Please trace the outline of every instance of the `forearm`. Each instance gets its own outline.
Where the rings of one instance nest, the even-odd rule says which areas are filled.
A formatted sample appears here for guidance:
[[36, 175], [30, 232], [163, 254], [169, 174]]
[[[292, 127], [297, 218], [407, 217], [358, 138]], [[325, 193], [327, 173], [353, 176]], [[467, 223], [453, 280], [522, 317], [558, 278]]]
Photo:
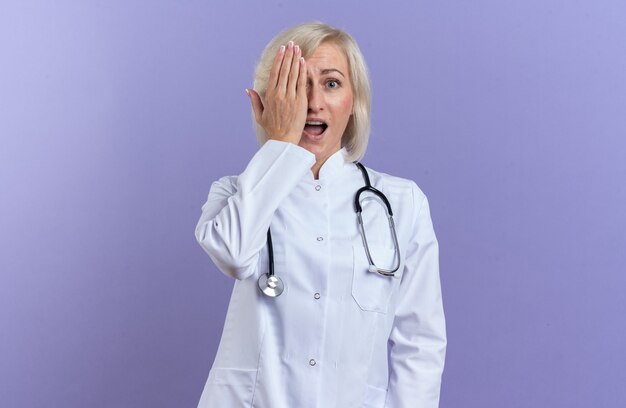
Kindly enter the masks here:
[[195, 230], [196, 240], [215, 263], [225, 274], [236, 279], [244, 279], [253, 273], [260, 250], [265, 246], [266, 235], [273, 216], [283, 199], [287, 196], [315, 162], [315, 155], [298, 146], [291, 143], [268, 140], [253, 157], [244, 171], [237, 178], [236, 186], [230, 186], [222, 179], [212, 185], [207, 201], [202, 208], [202, 213]]

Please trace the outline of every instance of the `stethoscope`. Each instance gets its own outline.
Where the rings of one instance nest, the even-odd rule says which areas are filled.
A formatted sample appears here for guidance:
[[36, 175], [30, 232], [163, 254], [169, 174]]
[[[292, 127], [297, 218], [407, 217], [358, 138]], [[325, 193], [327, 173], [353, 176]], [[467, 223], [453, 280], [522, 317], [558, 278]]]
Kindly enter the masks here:
[[[400, 266], [400, 253], [391, 206], [388, 200], [384, 194], [372, 186], [367, 171], [363, 165], [357, 161], [353, 162], [361, 170], [366, 185], [362, 187], [356, 192], [354, 200], [355, 211], [357, 215], [359, 228], [369, 265], [368, 270], [389, 277], [393, 277]], [[374, 263], [370, 252], [364, 228], [361, 214], [362, 210], [360, 202], [360, 195], [366, 191], [372, 192], [383, 201], [387, 209], [387, 215], [394, 245], [396, 264], [394, 269], [386, 269], [377, 267]], [[267, 239], [269, 258], [269, 272], [261, 275], [258, 280], [258, 285], [261, 291], [266, 295], [272, 297], [277, 297], [283, 292], [284, 286], [282, 280], [274, 274], [273, 249], [270, 229], [267, 233]]]

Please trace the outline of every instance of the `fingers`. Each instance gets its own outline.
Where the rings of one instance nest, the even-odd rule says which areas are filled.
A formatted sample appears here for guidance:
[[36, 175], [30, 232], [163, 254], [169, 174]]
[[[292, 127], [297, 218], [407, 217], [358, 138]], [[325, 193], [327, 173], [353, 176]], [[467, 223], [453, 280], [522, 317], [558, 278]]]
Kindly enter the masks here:
[[299, 72], [301, 68], [300, 56], [302, 52], [298, 45], [294, 45], [293, 41], [289, 41], [287, 46], [281, 45], [275, 57], [268, 80], [267, 89], [269, 91], [276, 89], [285, 93], [289, 90], [295, 95], [298, 84]]
[[300, 59], [301, 51], [298, 45], [295, 45], [294, 49], [294, 53], [292, 61], [291, 68], [289, 75], [287, 87], [287, 93], [294, 96], [296, 95], [296, 89], [300, 68]]
[[251, 89], [245, 89], [250, 99], [255, 117], [255, 119], [260, 125], [262, 117], [262, 113], [264, 109], [260, 96], [255, 90]]
[[281, 45], [276, 55], [273, 63], [268, 81], [267, 90], [271, 90], [277, 87], [279, 74], [281, 66], [285, 52], [285, 46]]
[[289, 41], [287, 47], [282, 63], [280, 70], [277, 87], [277, 91], [284, 94], [286, 91], [289, 77], [289, 73], [291, 69], [291, 66], [294, 55], [294, 46], [293, 41]]
[[305, 99], [306, 97], [307, 74], [306, 67], [306, 62], [303, 57], [299, 65], [299, 73], [297, 81], [297, 87], [296, 91], [297, 95], [302, 95], [303, 92]]

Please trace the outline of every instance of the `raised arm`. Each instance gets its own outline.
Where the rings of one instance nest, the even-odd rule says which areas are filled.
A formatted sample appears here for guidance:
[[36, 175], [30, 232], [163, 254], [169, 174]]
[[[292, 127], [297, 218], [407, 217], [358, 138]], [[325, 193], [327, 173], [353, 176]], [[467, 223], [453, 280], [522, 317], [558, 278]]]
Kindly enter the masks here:
[[219, 269], [228, 276], [238, 279], [244, 279], [254, 273], [260, 251], [265, 245], [267, 231], [274, 213], [282, 201], [292, 190], [315, 162], [315, 155], [303, 148], [288, 142], [269, 140], [261, 148], [252, 159], [243, 173], [239, 175], [234, 183], [227, 177], [222, 178], [212, 184], [206, 203], [202, 207], [202, 213], [195, 230], [196, 240], [208, 254]]
[[252, 159], [243, 173], [236, 178], [236, 182], [231, 182], [231, 178], [225, 177], [213, 183], [206, 202], [202, 208], [202, 214], [195, 230], [196, 239], [223, 273], [236, 279], [244, 279], [254, 273], [260, 251], [265, 244], [267, 231], [274, 213], [280, 204], [315, 162], [315, 155], [298, 145], [304, 128], [307, 111], [306, 76], [306, 63], [300, 55], [302, 51], [290, 41], [287, 47], [281, 46], [276, 53], [263, 98], [254, 90], [247, 90], [256, 121], [263, 129], [269, 138]]

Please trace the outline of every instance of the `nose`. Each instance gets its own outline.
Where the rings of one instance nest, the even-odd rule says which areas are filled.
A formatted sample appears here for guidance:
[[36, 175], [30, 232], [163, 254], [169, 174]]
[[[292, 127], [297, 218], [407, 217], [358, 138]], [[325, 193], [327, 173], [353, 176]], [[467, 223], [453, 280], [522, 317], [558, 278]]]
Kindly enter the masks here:
[[308, 106], [308, 111], [319, 111], [323, 110], [324, 98], [322, 91], [315, 86], [309, 86], [307, 90]]

